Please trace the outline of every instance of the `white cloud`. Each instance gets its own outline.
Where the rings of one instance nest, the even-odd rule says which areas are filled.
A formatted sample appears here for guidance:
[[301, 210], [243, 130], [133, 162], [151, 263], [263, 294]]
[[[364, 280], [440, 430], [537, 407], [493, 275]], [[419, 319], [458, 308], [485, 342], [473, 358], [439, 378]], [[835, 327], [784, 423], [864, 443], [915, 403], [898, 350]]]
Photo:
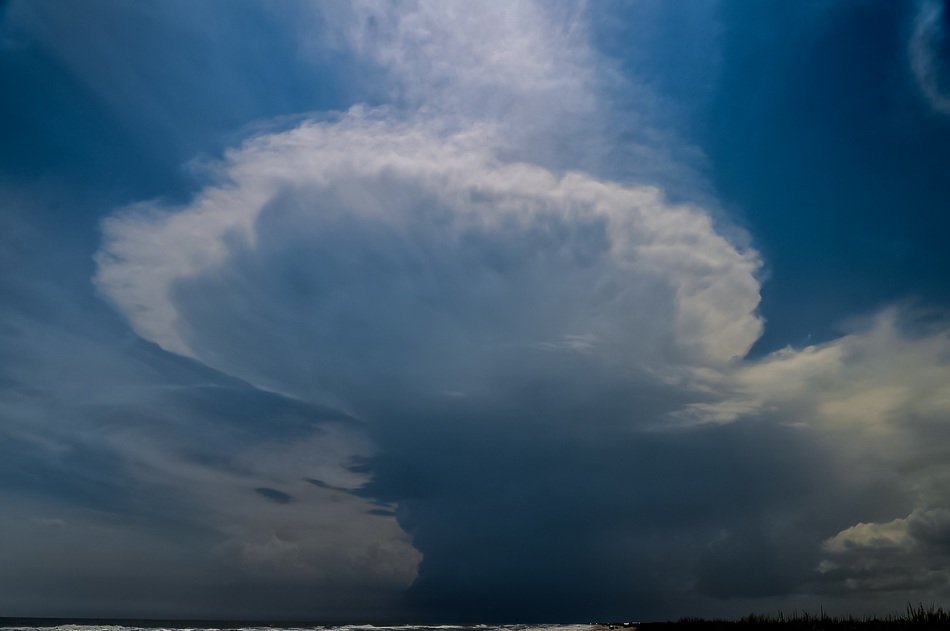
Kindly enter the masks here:
[[[525, 124], [535, 128], [604, 109], [598, 98], [604, 71], [589, 44], [586, 20], [582, 3], [488, 2], [478, 4], [446, 3], [427, 0], [398, 3], [363, 0], [344, 4], [321, 4], [310, 7], [330, 24], [321, 40], [333, 39], [348, 52], [359, 55], [384, 69], [390, 84], [390, 98], [396, 105], [426, 116], [449, 115], [464, 124], [473, 120], [510, 120], [512, 131]], [[530, 121], [527, 117], [546, 114], [546, 119]]]
[[[586, 0], [541, 3], [532, 0], [449, 3], [427, 0], [393, 3], [363, 0], [349, 3], [319, 3], [308, 5], [309, 13], [295, 15], [309, 54], [315, 59], [325, 58], [328, 46], [355, 55], [382, 71], [373, 78], [387, 85], [381, 98], [403, 117], [422, 119], [450, 131], [464, 130], [474, 122], [488, 122], [505, 130], [494, 138], [494, 149], [505, 161], [523, 161], [557, 170], [574, 169], [642, 183], [676, 185], [681, 198], [709, 200], [708, 189], [692, 167], [703, 160], [700, 151], [678, 136], [679, 126], [664, 119], [672, 108], [650, 86], [620, 69], [618, 62], [598, 52]], [[642, 6], [638, 20], [649, 21], [650, 7]], [[634, 49], [641, 42], [629, 42]]]
[[799, 349], [786, 348], [757, 361], [744, 362], [733, 371], [697, 373], [699, 379], [707, 381], [707, 390], [717, 393], [719, 400], [689, 405], [686, 416], [698, 421], [727, 422], [746, 416], [778, 414], [786, 421], [803, 423], [826, 431], [858, 433], [863, 437], [890, 438], [914, 419], [935, 418], [950, 412], [950, 392], [945, 385], [950, 382], [950, 332], [939, 327], [913, 336], [904, 330], [911, 315], [900, 308], [892, 308], [881, 312], [863, 329], [822, 344]]
[[[146, 202], [107, 219], [95, 283], [145, 338], [262, 386], [304, 397], [325, 378], [329, 383], [347, 357], [365, 351], [369, 336], [346, 337], [357, 320], [398, 347], [379, 369], [386, 374], [405, 371], [404, 364], [458, 377], [475, 360], [497, 359], [517, 347], [582, 339], [604, 359], [626, 369], [664, 370], [673, 365], [722, 365], [743, 356], [760, 333], [757, 254], [739, 250], [715, 230], [709, 217], [700, 207], [668, 205], [658, 190], [648, 187], [626, 187], [579, 173], [560, 174], [525, 163], [501, 163], [492, 151], [496, 130], [482, 125], [457, 134], [440, 135], [424, 125], [389, 122], [381, 112], [355, 110], [337, 123], [307, 123], [291, 131], [257, 138], [229, 154], [219, 180], [182, 208], [165, 209]], [[230, 347], [255, 338], [256, 356], [243, 359]], [[223, 301], [208, 312], [205, 308], [212, 298]], [[217, 339], [225, 329], [234, 337]]]
[[907, 520], [899, 518], [885, 523], [859, 523], [844, 530], [824, 542], [823, 549], [827, 552], [834, 554], [839, 554], [858, 548], [901, 548], [910, 544], [910, 538], [907, 532]]
[[[761, 332], [757, 253], [737, 247], [719, 232], [704, 208], [669, 204], [654, 186], [622, 186], [573, 169], [599, 169], [621, 155], [609, 132], [623, 117], [649, 144], [623, 150], [641, 154], [628, 162], [672, 171], [664, 144], [635, 111], [614, 112], [605, 93], [620, 78], [610, 63], [592, 50], [583, 4], [500, 3], [490, 6], [420, 1], [397, 5], [369, 2], [307, 6], [319, 20], [299, 19], [308, 29], [322, 22], [324, 37], [382, 67], [392, 85], [390, 108], [355, 108], [334, 122], [307, 122], [290, 131], [256, 137], [228, 154], [217, 179], [183, 207], [167, 208], [150, 201], [123, 210], [104, 222], [104, 244], [97, 256], [96, 285], [144, 338], [268, 388], [312, 399], [315, 390], [339, 403], [329, 383], [367, 338], [343, 340], [339, 323], [361, 319], [395, 339], [415, 339], [424, 332], [434, 344], [393, 352], [382, 372], [403, 372], [400, 362], [422, 367], [418, 381], [446, 372], [440, 390], [465, 392], [473, 388], [469, 366], [500, 361], [503, 355], [584, 339], [584, 351], [624, 370], [674, 372], [682, 365], [719, 365], [743, 356]], [[326, 292], [302, 305], [299, 292], [273, 293], [291, 274], [298, 286], [319, 283]], [[277, 238], [291, 238], [304, 255], [295, 261], [279, 261]], [[227, 332], [253, 340], [254, 356], [237, 357]], [[375, 258], [388, 258], [389, 268], [359, 271]], [[647, 111], [650, 92], [628, 85]], [[360, 287], [353, 286], [360, 273], [371, 275]], [[266, 232], [292, 226], [290, 235]]]
[[942, 3], [938, 0], [920, 0], [909, 44], [909, 51], [912, 73], [922, 94], [933, 109], [939, 113], [950, 114], [950, 98], [942, 89], [940, 75], [945, 72], [937, 55], [941, 43], [946, 36], [942, 25], [944, 10]]
[[844, 593], [902, 592], [915, 594], [918, 598], [925, 594], [933, 598], [945, 598], [950, 584], [950, 573], [945, 569], [950, 556], [950, 509], [929, 507], [916, 509], [907, 516], [884, 522], [859, 523], [840, 532], [826, 540], [823, 545], [824, 557], [817, 568], [823, 579]]

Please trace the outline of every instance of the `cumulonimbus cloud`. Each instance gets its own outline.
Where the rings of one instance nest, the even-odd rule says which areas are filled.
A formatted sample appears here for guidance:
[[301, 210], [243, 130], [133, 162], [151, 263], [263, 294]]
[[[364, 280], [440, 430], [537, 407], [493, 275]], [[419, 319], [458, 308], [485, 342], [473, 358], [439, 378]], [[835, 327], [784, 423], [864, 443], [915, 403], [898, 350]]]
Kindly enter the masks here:
[[[553, 21], [532, 2], [494, 13], [423, 1], [395, 9], [373, 4], [330, 7], [345, 18], [345, 44], [388, 70], [397, 95], [391, 107], [363, 107], [248, 140], [218, 163], [214, 180], [182, 206], [149, 201], [122, 209], [105, 221], [95, 280], [98, 289], [146, 340], [272, 391], [345, 409], [363, 420], [380, 443], [370, 490], [399, 503], [400, 521], [424, 555], [420, 584], [447, 598], [515, 589], [552, 561], [549, 547], [568, 531], [578, 544], [561, 553], [566, 575], [542, 578], [570, 594], [593, 577], [592, 563], [616, 577], [614, 595], [640, 589], [662, 564], [679, 595], [756, 596], [797, 589], [830, 590], [828, 580], [849, 580], [840, 548], [856, 549], [910, 509], [933, 516], [950, 498], [901, 474], [924, 448], [910, 418], [931, 425], [946, 413], [946, 334], [939, 332], [920, 338], [902, 334], [894, 311], [863, 331], [805, 349], [786, 349], [755, 361], [743, 359], [762, 331], [758, 254], [729, 240], [702, 206], [669, 203], [660, 187], [613, 182], [593, 169], [601, 141], [583, 144], [573, 164], [569, 140], [600, 133], [588, 119], [607, 110], [594, 96], [602, 76], [591, 68], [592, 53], [567, 20]], [[635, 435], [632, 430], [683, 423], [701, 426], [695, 433]], [[751, 581], [734, 564], [741, 556], [769, 571]], [[610, 513], [622, 525], [607, 533], [586, 511]], [[865, 480], [836, 468], [842, 463], [871, 463]], [[460, 550], [466, 536], [499, 545]], [[774, 492], [764, 470], [794, 498], [787, 502]], [[776, 548], [796, 550], [795, 559], [782, 559]], [[658, 536], [660, 521], [678, 532]], [[875, 483], [888, 490], [867, 501]]]
[[[218, 163], [214, 179], [188, 203], [174, 207], [150, 201], [122, 209], [104, 221], [95, 285], [144, 339], [268, 390], [341, 408], [364, 420], [377, 445], [370, 492], [392, 502], [424, 559], [423, 595], [454, 589], [457, 569], [471, 567], [481, 590], [503, 585], [542, 557], [498, 559], [475, 546], [461, 551], [442, 535], [452, 530], [464, 541], [475, 527], [514, 543], [536, 530], [540, 515], [530, 508], [518, 527], [460, 519], [459, 506], [479, 507], [484, 516], [525, 507], [536, 476], [559, 476], [560, 460], [525, 472], [517, 461], [498, 461], [497, 454], [536, 451], [535, 431], [563, 437], [558, 427], [594, 437], [656, 423], [673, 404], [657, 394], [699, 369], [721, 370], [742, 358], [760, 334], [758, 254], [724, 237], [705, 208], [667, 201], [659, 187], [617, 183], [591, 173], [602, 162], [606, 109], [595, 97], [601, 78], [575, 20], [556, 20], [532, 2], [494, 13], [420, 2], [392, 12], [383, 5], [340, 6], [349, 44], [389, 70], [401, 98], [386, 108], [353, 107], [348, 113], [249, 139]], [[494, 459], [493, 477], [517, 482], [506, 496], [484, 495], [482, 486], [472, 487], [471, 465], [483, 458]], [[447, 463], [439, 450], [415, 454], [434, 435], [460, 447]], [[472, 422], [498, 438], [494, 456], [467, 435]], [[573, 503], [568, 488], [552, 491], [551, 503], [574, 515]], [[584, 555], [574, 555], [559, 585], [574, 585]], [[567, 467], [586, 468], [593, 451], [566, 458]], [[436, 482], [441, 491], [420, 498], [414, 486]], [[588, 527], [576, 536], [592, 543], [601, 537]], [[579, 524], [550, 523], [552, 536]], [[612, 498], [611, 482], [599, 475], [595, 482]], [[279, 556], [281, 548], [264, 541], [261, 550]], [[592, 403], [604, 408], [594, 417], [583, 411]], [[665, 163], [660, 150], [650, 165]], [[537, 387], [553, 396], [538, 400]], [[505, 72], [491, 71], [493, 58]], [[376, 36], [362, 37], [371, 24]]]

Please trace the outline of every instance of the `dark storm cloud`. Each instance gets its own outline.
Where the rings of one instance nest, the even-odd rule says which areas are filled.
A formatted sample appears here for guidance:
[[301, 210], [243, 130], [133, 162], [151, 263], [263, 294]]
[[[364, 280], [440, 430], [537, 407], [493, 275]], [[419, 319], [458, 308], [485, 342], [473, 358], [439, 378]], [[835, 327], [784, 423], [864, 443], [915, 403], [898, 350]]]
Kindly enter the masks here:
[[259, 487], [254, 489], [254, 492], [268, 500], [280, 504], [287, 504], [295, 501], [294, 497], [279, 490], [267, 487]]
[[321, 480], [316, 479], [312, 478], [305, 478], [305, 481], [321, 488], [332, 490], [343, 491], [347, 491], [347, 489], [331, 485]]
[[[417, 410], [389, 423], [402, 431], [385, 433], [369, 491], [399, 502], [400, 521], [424, 556], [412, 595], [428, 610], [458, 616], [582, 619], [591, 610], [618, 617], [632, 610], [645, 617], [676, 615], [677, 610], [716, 611], [711, 601], [782, 595], [795, 592], [815, 577], [823, 539], [850, 524], [856, 507], [878, 516], [905, 508], [900, 492], [886, 476], [853, 479], [846, 471], [855, 464], [829, 448], [821, 436], [807, 430], [751, 422], [686, 431], [641, 431], [636, 424], [654, 419], [656, 411], [641, 414], [591, 399], [583, 413], [562, 416], [555, 388], [527, 395], [521, 405], [481, 410], [435, 410], [441, 422], [420, 420]], [[553, 406], [540, 411], [535, 401], [542, 397]], [[487, 418], [500, 423], [486, 430]]]
[[371, 509], [368, 513], [373, 515], [382, 516], [396, 516], [396, 513], [394, 511], [385, 509]]

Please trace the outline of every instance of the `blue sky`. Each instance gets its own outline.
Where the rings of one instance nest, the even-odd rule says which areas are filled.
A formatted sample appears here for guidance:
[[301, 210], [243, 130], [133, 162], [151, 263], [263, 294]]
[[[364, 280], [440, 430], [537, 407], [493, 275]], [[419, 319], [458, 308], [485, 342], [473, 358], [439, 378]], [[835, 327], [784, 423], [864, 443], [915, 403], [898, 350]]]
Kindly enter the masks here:
[[328, 620], [574, 620], [725, 615], [806, 608], [857, 614], [901, 610], [907, 601], [947, 602], [950, 381], [945, 202], [950, 198], [950, 17], [940, 1], [492, 3], [65, 2], [12, 0], [0, 5], [0, 478], [0, 608], [6, 615], [302, 618]]

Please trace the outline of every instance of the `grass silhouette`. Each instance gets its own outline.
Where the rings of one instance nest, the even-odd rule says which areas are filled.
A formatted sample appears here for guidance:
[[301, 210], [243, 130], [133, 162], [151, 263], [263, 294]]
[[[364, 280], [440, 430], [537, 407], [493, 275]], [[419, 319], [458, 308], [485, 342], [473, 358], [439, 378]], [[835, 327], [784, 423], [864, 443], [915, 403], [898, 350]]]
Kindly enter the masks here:
[[[720, 629], [740, 630], [752, 628], [759, 629], [781, 629], [787, 631], [798, 631], [823, 630], [846, 631], [851, 629], [876, 631], [912, 629], [918, 631], [940, 629], [950, 631], [950, 613], [941, 607], [920, 605], [914, 606], [908, 602], [906, 610], [903, 614], [880, 617], [832, 617], [821, 610], [816, 614], [803, 612], [786, 615], [781, 612], [775, 615], [765, 615], [751, 614], [737, 620], [709, 620], [697, 618], [685, 618], [672, 622], [637, 623], [635, 626], [638, 631], [677, 631], [685, 629], [699, 629], [703, 631], [716, 631]], [[614, 625], [619, 630], [623, 625]]]

